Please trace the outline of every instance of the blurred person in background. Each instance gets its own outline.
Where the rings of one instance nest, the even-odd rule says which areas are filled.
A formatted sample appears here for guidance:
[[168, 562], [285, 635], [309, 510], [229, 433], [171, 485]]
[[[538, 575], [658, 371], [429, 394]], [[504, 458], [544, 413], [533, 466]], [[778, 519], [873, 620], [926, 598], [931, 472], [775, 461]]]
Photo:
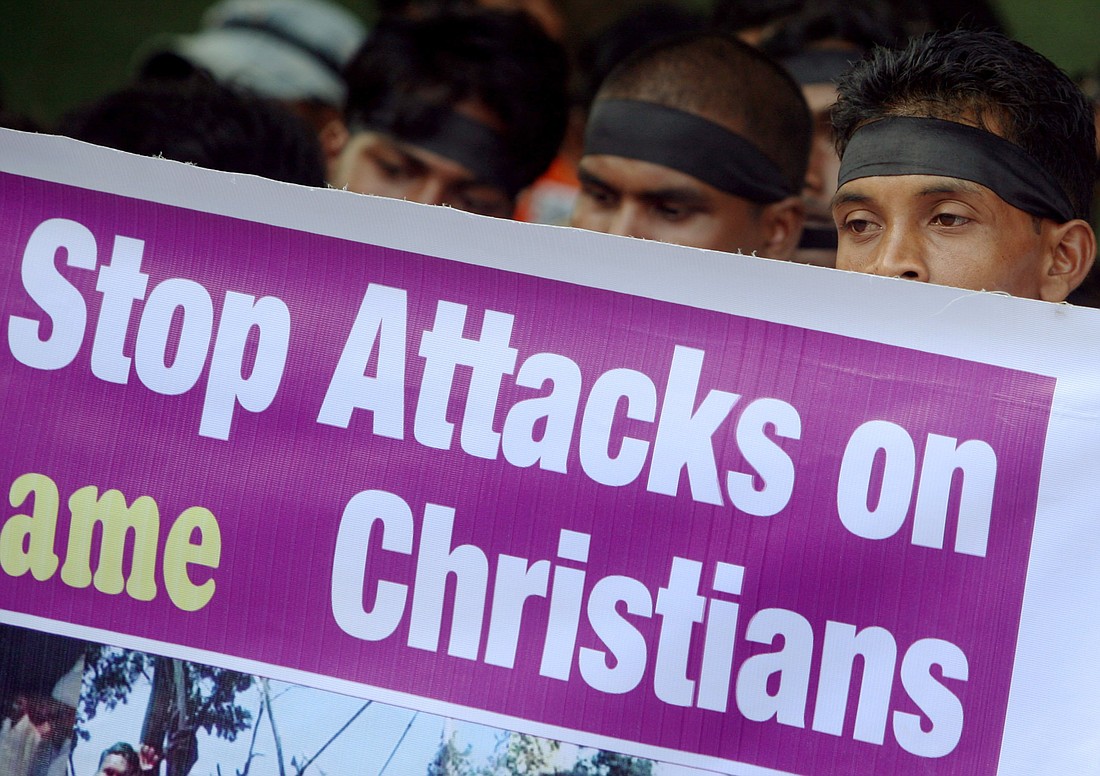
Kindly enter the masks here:
[[806, 207], [807, 219], [800, 243], [794, 255], [795, 260], [825, 266], [835, 266], [837, 235], [831, 212], [831, 201], [835, 192], [840, 161], [836, 151], [830, 113], [837, 96], [835, 81], [876, 45], [891, 46], [904, 37], [901, 25], [887, 5], [869, 0], [808, 0], [801, 9], [772, 28], [761, 44], [761, 49], [783, 65], [799, 84], [813, 116], [813, 143], [802, 197]]
[[758, 46], [762, 40], [770, 35], [774, 27], [796, 14], [805, 5], [805, 0], [715, 0], [711, 10], [711, 24], [715, 29], [734, 35], [750, 45]]
[[[949, 31], [961, 28], [998, 31], [1004, 33], [1004, 26], [991, 0], [874, 0], [871, 4], [876, 12], [894, 18], [902, 27], [906, 36], [918, 36], [933, 31]], [[715, 0], [711, 9], [711, 23], [716, 29], [732, 34], [753, 45], [761, 45], [776, 34], [779, 29], [813, 8], [816, 0]]]
[[286, 182], [319, 187], [324, 185], [324, 162], [317, 137], [303, 120], [278, 103], [229, 89], [199, 71], [184, 78], [142, 80], [63, 116], [57, 128], [58, 133], [83, 141], [145, 156], [158, 156], [211, 169], [262, 176]]
[[313, 126], [323, 146], [334, 142], [346, 94], [341, 71], [367, 35], [363, 23], [344, 7], [325, 0], [223, 0], [208, 7], [202, 18], [201, 29], [194, 34], [158, 36], [145, 44], [139, 54], [139, 78], [186, 78], [196, 69], [205, 71], [219, 83], [284, 103]]
[[348, 86], [342, 142], [328, 160], [329, 182], [337, 188], [435, 205], [446, 205], [474, 213], [502, 217], [511, 217], [518, 193], [544, 172], [559, 149], [566, 121], [566, 53], [525, 13], [482, 10], [457, 10], [416, 18], [384, 17], [344, 71]]
[[396, 16], [414, 19], [420, 19], [443, 13], [482, 8], [526, 13], [534, 19], [549, 37], [561, 43], [566, 37], [568, 24], [564, 0], [377, 0], [376, 4], [383, 17]]

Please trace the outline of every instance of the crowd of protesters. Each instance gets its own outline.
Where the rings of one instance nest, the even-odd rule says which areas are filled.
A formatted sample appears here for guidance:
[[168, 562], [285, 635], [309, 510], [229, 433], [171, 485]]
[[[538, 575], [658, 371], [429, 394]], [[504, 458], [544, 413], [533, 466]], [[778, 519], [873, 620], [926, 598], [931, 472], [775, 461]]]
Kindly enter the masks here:
[[1040, 54], [1006, 36], [993, 9], [979, 0], [954, 4], [861, 0], [716, 0], [708, 17], [658, 3], [635, 8], [577, 45], [564, 45], [570, 23], [559, 0], [388, 0], [370, 31], [351, 13], [324, 0], [222, 0], [209, 8], [197, 33], [158, 37], [143, 47], [132, 83], [43, 127], [4, 113], [2, 122], [14, 128], [49, 131], [117, 149], [291, 182], [455, 207], [478, 214], [560, 224], [623, 235], [1057, 301], [1089, 302], [1096, 233], [1089, 222], [1097, 170], [1096, 103], [1087, 96], [1088, 78], [1075, 82]]
[[[602, 232], [1057, 302], [1096, 303], [1090, 276], [1096, 254], [1093, 202], [1097, 178], [1097, 74], [1071, 79], [1046, 58], [1005, 34], [989, 6], [856, 0], [717, 0], [708, 18], [670, 5], [645, 5], [569, 49], [563, 43], [569, 21], [556, 1], [409, 0], [386, 4], [378, 24], [368, 31], [355, 16], [322, 0], [222, 0], [209, 9], [198, 32], [150, 41], [130, 85], [70, 112], [51, 128], [0, 111], [0, 122], [13, 129], [51, 132], [134, 153], [159, 156], [215, 169], [452, 207], [483, 215], [564, 224]], [[66, 655], [49, 679], [7, 694], [0, 759], [23, 773], [46, 773], [70, 748], [79, 655]], [[102, 753], [100, 774], [130, 776], [154, 766], [159, 754], [120, 744]]]

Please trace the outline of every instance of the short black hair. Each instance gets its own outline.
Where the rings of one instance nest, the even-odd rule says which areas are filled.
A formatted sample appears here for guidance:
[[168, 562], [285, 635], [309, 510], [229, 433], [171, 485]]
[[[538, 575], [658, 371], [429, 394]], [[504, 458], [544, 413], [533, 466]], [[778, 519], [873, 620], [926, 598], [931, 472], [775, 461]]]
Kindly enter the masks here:
[[218, 84], [202, 72], [195, 72], [183, 79], [144, 79], [62, 117], [57, 132], [76, 139], [142, 155], [159, 156], [216, 170], [257, 175], [287, 182], [324, 187], [324, 163], [318, 138], [306, 123], [280, 104]]
[[110, 755], [117, 755], [123, 758], [126, 762], [128, 774], [139, 774], [141, 770], [140, 765], [140, 758], [136, 750], [129, 743], [123, 742], [117, 742], [106, 749], [102, 752], [99, 761], [99, 767], [102, 768], [104, 762]]
[[632, 99], [652, 102], [696, 114], [736, 132], [751, 142], [777, 165], [792, 191], [801, 191], [806, 172], [812, 135], [812, 118], [799, 86], [780, 66], [758, 50], [724, 33], [709, 31], [684, 35], [643, 49], [630, 56], [611, 72], [598, 93], [597, 99]]
[[349, 88], [344, 115], [349, 128], [373, 128], [412, 143], [432, 135], [447, 113], [461, 103], [474, 103], [490, 111], [500, 122], [497, 128], [521, 185], [527, 185], [544, 172], [557, 153], [564, 134], [567, 112], [567, 64], [564, 50], [525, 12], [457, 9], [419, 18], [389, 17], [381, 20], [343, 71]]
[[945, 33], [933, 33], [913, 40], [901, 50], [878, 48], [837, 82], [839, 97], [832, 113], [838, 153], [842, 156], [852, 135], [860, 126], [888, 116], [928, 117], [971, 124], [996, 134], [1023, 149], [1057, 181], [1070, 200], [1076, 218], [1088, 219], [1097, 165], [1096, 136], [1092, 109], [1081, 90], [1053, 63], [1025, 45], [992, 31], [957, 30]]

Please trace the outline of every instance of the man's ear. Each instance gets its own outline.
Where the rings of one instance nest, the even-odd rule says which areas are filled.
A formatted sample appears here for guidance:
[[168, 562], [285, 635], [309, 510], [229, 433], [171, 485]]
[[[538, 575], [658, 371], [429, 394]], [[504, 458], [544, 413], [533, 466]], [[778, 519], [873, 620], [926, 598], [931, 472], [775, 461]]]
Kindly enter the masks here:
[[1096, 255], [1096, 237], [1090, 225], [1085, 220], [1075, 219], [1062, 224], [1054, 224], [1049, 232], [1047, 274], [1041, 279], [1040, 298], [1046, 301], [1059, 302], [1063, 301], [1083, 282], [1093, 265]]
[[340, 153], [348, 141], [350, 135], [347, 126], [341, 118], [335, 117], [325, 123], [319, 132], [318, 137], [326, 163], [330, 164]]
[[759, 254], [766, 257], [787, 260], [792, 258], [801, 236], [805, 219], [805, 205], [799, 196], [791, 196], [777, 202], [765, 205], [760, 217], [761, 232], [765, 243]]

